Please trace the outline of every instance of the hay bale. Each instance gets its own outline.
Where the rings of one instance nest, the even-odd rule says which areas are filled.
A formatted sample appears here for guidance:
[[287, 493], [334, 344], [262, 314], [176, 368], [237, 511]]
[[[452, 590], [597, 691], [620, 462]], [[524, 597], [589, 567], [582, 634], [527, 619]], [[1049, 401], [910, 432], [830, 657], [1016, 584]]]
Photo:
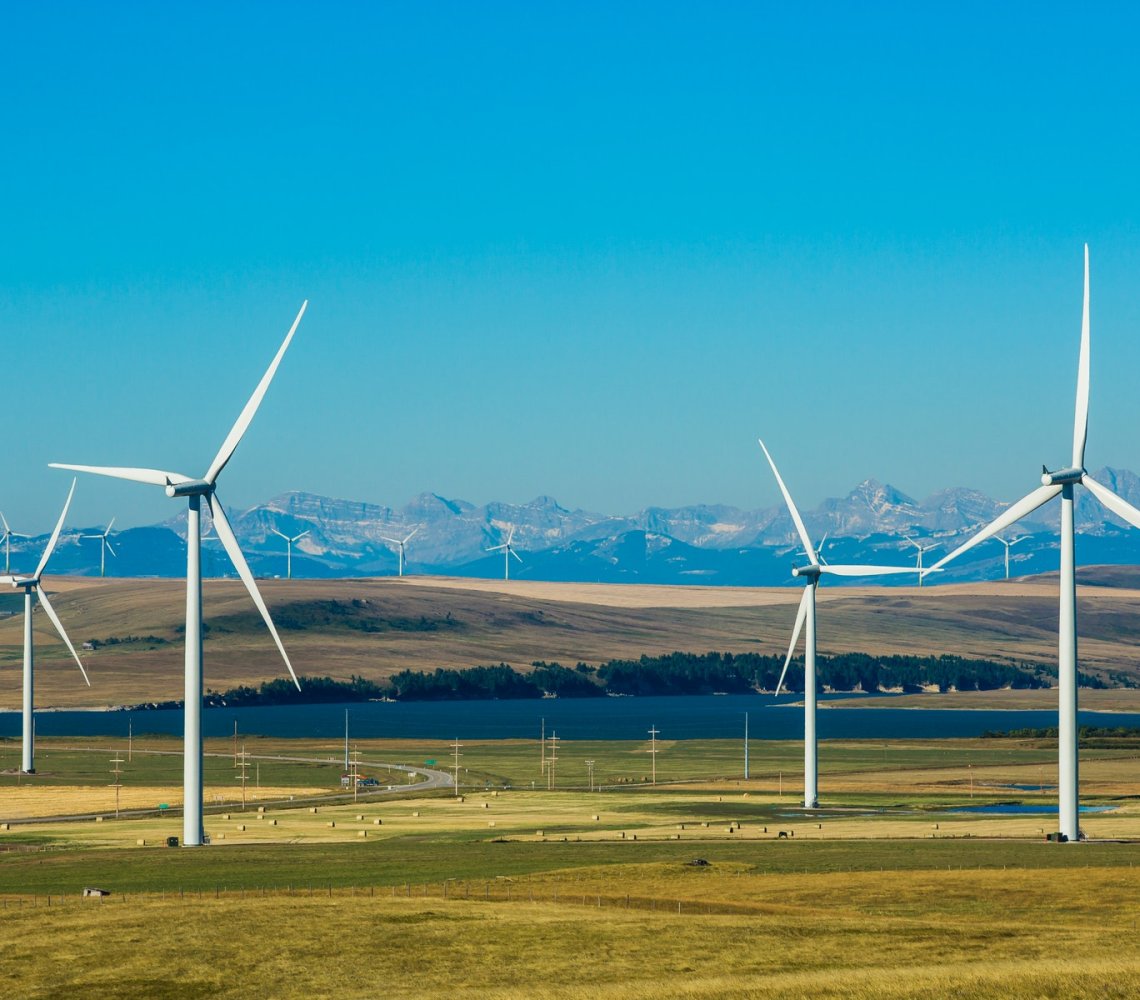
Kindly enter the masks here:
[[97, 823], [101, 823], [104, 821], [104, 817], [100, 815], [95, 817], [95, 822]]
[[333, 821], [328, 821], [327, 823], [327, 827], [330, 828], [335, 828], [337, 822]]
[[309, 807], [309, 812], [312, 814], [316, 814], [318, 811], [318, 807], [313, 806], [315, 807]]
[[373, 821], [373, 825], [378, 826], [382, 825], [382, 820], [379, 818], [375, 818]]
[[411, 815], [412, 815], [413, 818], [419, 818], [420, 816], [420, 812], [418, 811], [413, 811]]
[[596, 822], [601, 820], [600, 819], [600, 815], [596, 814], [592, 815], [592, 820]]
[[244, 832], [246, 829], [246, 825], [244, 824], [237, 824], [236, 829], [240, 832]]
[[222, 814], [222, 818], [224, 821], [228, 821], [231, 819], [231, 815], [228, 813], [224, 813], [226, 814]]
[[140, 838], [136, 840], [136, 846], [142, 847], [146, 845], [146, 839]]
[[495, 827], [495, 820], [494, 822], [493, 820], [488, 822], [488, 827]]
[[356, 820], [359, 821], [364, 821], [365, 817], [363, 814], [360, 814], [356, 816]]
[[535, 835], [539, 837], [543, 837], [544, 835], [544, 831], [540, 829], [535, 831]]
[[364, 830], [360, 830], [357, 834], [359, 838], [366, 838], [368, 835], [368, 831]]

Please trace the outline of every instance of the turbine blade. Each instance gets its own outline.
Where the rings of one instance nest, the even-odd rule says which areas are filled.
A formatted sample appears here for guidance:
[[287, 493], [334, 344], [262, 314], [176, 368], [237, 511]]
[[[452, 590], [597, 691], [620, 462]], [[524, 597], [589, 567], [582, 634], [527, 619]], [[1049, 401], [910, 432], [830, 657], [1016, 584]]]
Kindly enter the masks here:
[[305, 300], [281, 346], [255, 390], [243, 409], [204, 477], [206, 482], [213, 484], [232, 456], [253, 419], [303, 316], [308, 304]]
[[191, 478], [177, 473], [143, 468], [115, 467], [102, 467], [56, 463], [49, 463], [49, 467], [89, 473], [164, 487], [168, 485], [190, 482]]
[[5, 534], [11, 534], [11, 530], [2, 512], [0, 512], [0, 522], [2, 522]]
[[1084, 246], [1084, 284], [1081, 341], [1080, 347], [1073, 442], [1072, 464], [1073, 468], [1083, 468], [1087, 433], [1089, 399], [1090, 335], [1089, 289], [1089, 263], [1088, 244]]
[[417, 526], [404, 540], [404, 544], [407, 544], [418, 532], [422, 526]]
[[503, 544], [485, 549], [485, 551], [490, 552], [499, 551], [504, 549], [507, 547], [506, 544]]
[[1063, 486], [1052, 484], [1041, 486], [1011, 506], [997, 518], [979, 531], [964, 543], [943, 557], [924, 572], [928, 573], [936, 571], [955, 558], [1029, 514], [1059, 494]]
[[759, 439], [759, 444], [768, 460], [783, 496], [810, 563], [815, 564], [819, 562], [817, 554], [813, 548], [800, 515], [782, 478], [774, 462], [763, 441]]
[[524, 561], [521, 558], [513, 548], [508, 550], [510, 554], [515, 557], [517, 561], [522, 562]]
[[40, 603], [76, 662], [88, 686], [90, 687], [90, 681], [81, 660], [67, 635], [59, 618], [42, 587], [37, 585], [36, 589]]
[[111, 532], [114, 522], [115, 524], [116, 517], [112, 517], [104, 532], [104, 535], [109, 535]]
[[1082, 478], [1082, 482], [1097, 498], [1103, 505], [1133, 526], [1140, 528], [1140, 511], [1123, 499], [1086, 474]]
[[113, 557], [117, 557], [117, 554], [114, 549], [110, 541], [105, 539], [105, 544], [108, 550]]
[[56, 545], [61, 531], [76, 487], [76, 479], [74, 478], [62, 511], [56, 525], [34, 574], [36, 580], [41, 576], [49, 561]]
[[915, 567], [906, 567], [871, 565], [820, 565], [820, 572], [843, 577], [876, 576], [895, 574], [915, 574], [920, 571]]
[[215, 493], [207, 494], [214, 528], [227, 553], [267, 626], [282, 656], [297, 689], [302, 690], [296, 674], [254, 580], [252, 573], [242, 553], [221, 503]]
[[307, 529], [298, 535], [293, 537], [292, 541], [295, 542], [299, 540], [309, 534], [310, 534], [312, 529]]
[[513, 536], [515, 531], [515, 526], [511, 525], [506, 542], [506, 545], [510, 545], [511, 541], [513, 540]]
[[812, 584], [807, 584], [800, 601], [788, 650], [775, 694], [778, 697], [784, 681], [786, 673], [799, 638], [806, 616], [809, 602], [814, 599], [814, 589]]
[[275, 534], [284, 539], [289, 540], [285, 534], [274, 528], [269, 529]]

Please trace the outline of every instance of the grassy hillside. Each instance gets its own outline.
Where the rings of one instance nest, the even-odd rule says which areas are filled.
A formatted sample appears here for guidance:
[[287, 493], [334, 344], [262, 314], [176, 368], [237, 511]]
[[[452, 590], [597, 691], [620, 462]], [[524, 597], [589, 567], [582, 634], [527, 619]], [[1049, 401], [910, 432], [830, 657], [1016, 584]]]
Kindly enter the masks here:
[[[799, 588], [762, 589], [585, 585], [422, 578], [385, 580], [263, 581], [261, 586], [298, 672], [347, 679], [354, 674], [378, 680], [400, 670], [553, 660], [569, 664], [681, 650], [784, 653]], [[822, 652], [941, 654], [1049, 662], [1055, 660], [1056, 591], [1046, 582], [959, 585], [919, 589], [820, 588], [819, 646]], [[101, 648], [84, 654], [94, 686], [88, 691], [41, 610], [36, 615], [39, 705], [103, 705], [181, 697], [184, 590], [179, 581], [64, 578], [52, 580], [53, 600], [75, 643], [97, 639]], [[203, 595], [209, 632], [205, 645], [207, 686], [218, 690], [279, 677], [285, 668], [240, 582], [207, 581]], [[1122, 671], [1140, 679], [1140, 594], [1131, 590], [1090, 587], [1080, 589], [1081, 667], [1101, 673]], [[22, 634], [19, 614], [0, 620], [0, 706], [18, 707]]]

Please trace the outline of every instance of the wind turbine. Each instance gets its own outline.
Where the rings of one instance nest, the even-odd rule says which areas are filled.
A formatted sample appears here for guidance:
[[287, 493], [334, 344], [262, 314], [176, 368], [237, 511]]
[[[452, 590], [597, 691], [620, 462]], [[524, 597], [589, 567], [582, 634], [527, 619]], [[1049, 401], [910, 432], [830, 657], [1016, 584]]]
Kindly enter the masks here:
[[911, 537], [905, 535], [904, 540], [917, 549], [917, 561], [916, 568], [919, 575], [919, 587], [922, 588], [923, 578], [922, 574], [923, 568], [923, 557], [925, 552], [940, 547], [935, 544], [921, 545]]
[[1025, 539], [1030, 536], [1020, 536], [1009, 541], [999, 536], [995, 536], [995, 540], [1001, 543], [1005, 548], [1004, 564], [1005, 566], [1005, 579], [1010, 579], [1010, 550], [1012, 546]]
[[311, 529], [307, 529], [303, 532], [296, 536], [288, 536], [274, 528], [271, 528], [272, 532], [287, 541], [287, 579], [291, 579], [291, 556], [292, 544], [311, 532]]
[[1140, 527], [1140, 511], [1088, 475], [1083, 465], [1087, 436], [1090, 377], [1089, 258], [1087, 243], [1084, 248], [1084, 288], [1071, 466], [1052, 472], [1044, 467], [1040, 486], [1012, 505], [1001, 515], [931, 567], [928, 572], [940, 568], [958, 556], [1017, 522], [1057, 496], [1061, 496], [1060, 525], [1061, 545], [1059, 583], [1058, 683], [1059, 704], [1058, 713], [1059, 751], [1058, 787], [1060, 832], [1071, 842], [1079, 838], [1079, 789], [1077, 721], [1078, 694], [1074, 533], [1074, 487], [1079, 484], [1086, 488], [1109, 510], [1134, 526]]
[[511, 524], [506, 542], [486, 549], [489, 552], [502, 550], [504, 553], [504, 579], [509, 581], [509, 558], [512, 556], [521, 563], [522, 561], [513, 547], [512, 542], [515, 526]]
[[399, 554], [399, 567], [398, 574], [401, 578], [404, 572], [405, 554], [405, 548], [407, 544], [411, 539], [420, 529], [423, 525], [418, 525], [411, 533], [401, 540], [384, 536], [380, 536], [386, 541], [398, 546]]
[[187, 588], [185, 640], [184, 751], [184, 846], [197, 846], [203, 843], [202, 735], [201, 722], [203, 693], [202, 648], [201, 501], [205, 498], [215, 531], [267, 626], [296, 686], [300, 689], [299, 682], [216, 492], [217, 479], [229, 461], [253, 419], [304, 314], [308, 304], [306, 299], [282, 344], [203, 477], [196, 479], [176, 473], [144, 468], [100, 467], [52, 463], [52, 467], [86, 472], [163, 487], [170, 498], [186, 498], [188, 505], [187, 530]]
[[101, 539], [100, 577], [105, 577], [105, 554], [109, 550], [112, 556], [117, 556], [109, 541], [109, 536], [115, 519], [114, 516], [101, 534], [81, 535], [80, 538], [91, 539]]
[[34, 573], [29, 577], [5, 576], [2, 581], [24, 590], [23, 710], [22, 731], [22, 763], [21, 770], [25, 773], [34, 773], [34, 651], [33, 628], [33, 592], [76, 662], [88, 686], [90, 682], [83, 665], [60, 621], [42, 586], [42, 576], [54, 551], [73, 496], [76, 484], [74, 478], [70, 491], [58, 521]]
[[3, 535], [5, 547], [5, 574], [10, 574], [10, 540], [12, 537], [23, 538], [27, 538], [31, 536], [12, 532], [4, 515], [0, 511], [0, 521], [3, 525]]
[[815, 808], [818, 804], [818, 753], [816, 731], [817, 688], [816, 665], [816, 590], [823, 573], [847, 577], [913, 573], [918, 571], [908, 567], [892, 567], [865, 565], [832, 565], [822, 561], [811, 542], [801, 517], [762, 439], [760, 445], [771, 467], [808, 559], [807, 566], [792, 567], [792, 575], [805, 580], [804, 592], [799, 604], [791, 639], [776, 692], [778, 696], [801, 632], [806, 624], [805, 644], [804, 735], [804, 807]]

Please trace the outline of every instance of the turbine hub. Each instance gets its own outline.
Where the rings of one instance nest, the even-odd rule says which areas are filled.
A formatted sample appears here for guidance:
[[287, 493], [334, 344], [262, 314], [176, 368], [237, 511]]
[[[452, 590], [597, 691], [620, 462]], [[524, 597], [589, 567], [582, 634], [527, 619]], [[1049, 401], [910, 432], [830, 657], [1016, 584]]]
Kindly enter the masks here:
[[821, 574], [821, 567], [817, 564], [811, 564], [811, 565], [799, 567], [793, 567], [792, 574], [795, 577], [799, 577], [814, 581], [818, 580]]

